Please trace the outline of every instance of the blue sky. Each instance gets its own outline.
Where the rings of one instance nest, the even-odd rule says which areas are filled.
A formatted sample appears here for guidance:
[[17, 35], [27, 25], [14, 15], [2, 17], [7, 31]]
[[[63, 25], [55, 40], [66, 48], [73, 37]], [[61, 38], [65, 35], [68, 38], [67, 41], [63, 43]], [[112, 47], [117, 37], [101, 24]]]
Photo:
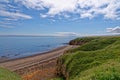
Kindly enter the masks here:
[[67, 0], [69, 1], [63, 0], [0, 0], [0, 35], [93, 35], [97, 34], [100, 35], [107, 34], [120, 33], [120, 1], [118, 0]]

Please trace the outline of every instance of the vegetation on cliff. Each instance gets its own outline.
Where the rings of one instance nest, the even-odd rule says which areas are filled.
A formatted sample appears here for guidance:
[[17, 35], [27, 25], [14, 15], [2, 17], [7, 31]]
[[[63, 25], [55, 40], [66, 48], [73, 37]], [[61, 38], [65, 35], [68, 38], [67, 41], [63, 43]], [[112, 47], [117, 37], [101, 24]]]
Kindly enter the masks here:
[[[110, 36], [108, 37], [96, 37], [78, 38], [76, 39], [71, 41], [70, 44], [73, 45], [80, 45], [80, 46], [74, 49], [68, 51], [61, 57], [60, 58], [58, 62], [58, 75], [62, 78], [66, 79], [67, 80], [120, 80], [120, 37], [118, 36]], [[61, 78], [57, 79], [60, 80], [60, 79]], [[56, 78], [55, 80], [57, 80]]]
[[15, 73], [3, 68], [0, 68], [0, 80], [22, 80], [20, 76]]

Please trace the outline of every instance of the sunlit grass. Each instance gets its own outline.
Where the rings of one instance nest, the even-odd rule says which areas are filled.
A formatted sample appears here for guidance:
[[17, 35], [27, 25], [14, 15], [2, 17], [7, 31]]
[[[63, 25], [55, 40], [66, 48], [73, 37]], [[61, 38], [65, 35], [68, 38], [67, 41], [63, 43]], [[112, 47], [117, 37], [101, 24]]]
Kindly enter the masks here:
[[20, 76], [15, 73], [3, 68], [0, 68], [0, 80], [22, 80]]
[[[93, 37], [89, 39], [88, 37], [86, 38], [78, 38], [74, 41], [72, 41], [76, 43], [80, 43], [81, 40], [83, 42], [87, 41], [87, 42], [81, 45], [78, 48], [74, 49], [71, 50], [60, 58], [61, 62], [62, 60], [62, 64], [61, 68], [64, 68], [62, 67], [64, 64], [66, 72], [68, 74], [67, 78], [70, 80], [120, 80], [120, 62], [120, 37], [118, 36], [113, 37], [115, 36], [110, 37], [110, 36], [108, 37]], [[64, 77], [66, 77], [65, 75]]]

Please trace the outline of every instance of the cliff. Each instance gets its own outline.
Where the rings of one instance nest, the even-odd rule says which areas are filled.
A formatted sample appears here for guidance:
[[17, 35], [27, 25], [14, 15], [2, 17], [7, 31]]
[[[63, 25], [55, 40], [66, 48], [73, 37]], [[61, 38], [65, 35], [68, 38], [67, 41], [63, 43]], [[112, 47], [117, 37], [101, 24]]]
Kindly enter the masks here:
[[[80, 45], [80, 46], [76, 48], [69, 51], [59, 58], [58, 61], [57, 66], [58, 64], [57, 72], [59, 73], [57, 73], [60, 78], [57, 79], [57, 77], [55, 80], [88, 80], [120, 80], [120, 36], [114, 36], [110, 37], [110, 36], [108, 37], [96, 37], [78, 38], [74, 40], [70, 41], [70, 44], [75, 45]], [[54, 80], [53, 78], [52, 80]]]

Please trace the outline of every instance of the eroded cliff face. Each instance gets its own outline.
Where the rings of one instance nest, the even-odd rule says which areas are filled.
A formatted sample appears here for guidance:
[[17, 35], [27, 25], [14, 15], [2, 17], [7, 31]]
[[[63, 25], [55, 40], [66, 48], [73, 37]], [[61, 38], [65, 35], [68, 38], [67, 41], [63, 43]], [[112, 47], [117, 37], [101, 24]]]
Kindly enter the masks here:
[[[27, 69], [29, 68], [25, 69], [24, 74], [22, 74], [21, 75], [23, 79], [24, 80], [50, 80], [51, 79], [60, 76], [58, 77], [62, 77], [66, 80], [69, 80], [69, 74], [66, 69], [66, 68], [65, 64], [64, 66], [62, 60], [58, 58], [53, 60], [52, 60], [48, 62], [44, 63], [43, 64], [39, 66], [37, 64], [37, 67], [33, 66], [34, 67]], [[17, 72], [18, 73], [20, 74], [21, 73]]]
[[23, 73], [19, 71], [16, 72], [21, 75], [23, 79], [24, 80], [50, 80], [51, 79], [60, 76], [58, 77], [62, 77], [66, 80], [69, 80], [69, 73], [67, 71], [66, 67], [63, 63], [62, 59], [58, 58], [54, 59], [48, 62], [42, 63], [44, 64], [34, 66], [30, 68], [26, 68], [24, 71], [24, 73]]
[[85, 40], [81, 41], [83, 40], [79, 41], [75, 40], [71, 40], [69, 43], [69, 45], [81, 45], [87, 43], [89, 41], [83, 41]]
[[90, 40], [99, 39], [98, 37], [83, 37], [81, 38], [77, 38], [73, 40], [72, 39], [69, 43], [69, 45], [82, 45], [86, 43], [92, 41]]
[[56, 73], [57, 69], [57, 58], [50, 60], [43, 63], [34, 65], [29, 67], [26, 67], [23, 69], [15, 71], [17, 74], [21, 75], [23, 80], [48, 80], [52, 78], [55, 78], [56, 76], [57, 71]]
[[65, 65], [64, 65], [62, 60], [60, 59], [58, 59], [57, 62], [57, 76], [64, 78], [65, 80], [69, 80], [69, 72], [68, 74], [67, 69]]

